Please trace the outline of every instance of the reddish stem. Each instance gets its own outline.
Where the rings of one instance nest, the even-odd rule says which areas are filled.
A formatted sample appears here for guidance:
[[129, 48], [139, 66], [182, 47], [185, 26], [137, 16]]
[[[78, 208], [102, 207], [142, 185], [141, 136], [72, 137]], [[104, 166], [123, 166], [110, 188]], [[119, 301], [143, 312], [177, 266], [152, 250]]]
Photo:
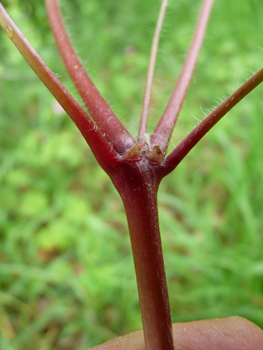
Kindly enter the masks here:
[[176, 122], [184, 100], [187, 91], [189, 86], [203, 41], [211, 11], [214, 0], [204, 0], [203, 4], [198, 21], [193, 39], [186, 59], [181, 73], [175, 88], [168, 104], [165, 110], [163, 115], [150, 139], [152, 145], [159, 145], [163, 152], [165, 153], [173, 130]]
[[209, 130], [239, 102], [248, 94], [258, 86], [263, 80], [263, 69], [262, 69], [254, 75], [222, 103], [211, 113], [191, 132], [186, 137], [168, 156], [163, 163], [160, 169], [162, 176], [164, 176], [171, 172], [200, 140]]
[[107, 139], [118, 153], [123, 153], [128, 148], [132, 147], [135, 143], [135, 141], [128, 131], [124, 127], [112, 111], [95, 86], [85, 70], [81, 62], [73, 48], [65, 29], [57, 0], [45, 0], [50, 24], [56, 43], [58, 49], [68, 72], [93, 119], [101, 130]]
[[57, 100], [79, 129], [92, 150], [99, 163], [104, 169], [108, 171], [116, 166], [119, 161], [119, 156], [107, 141], [98, 128], [86, 113], [49, 68], [33, 48], [18, 28], [0, 3], [0, 24], [1, 26], [33, 70]]
[[173, 343], [169, 302], [161, 242], [159, 227], [157, 203], [157, 193], [159, 181], [156, 175], [156, 167], [152, 165], [145, 159], [140, 161], [123, 163], [121, 169], [112, 180], [117, 189], [122, 197], [126, 212], [128, 223], [136, 273], [142, 317], [145, 341], [145, 348], [148, 350], [174, 350]]

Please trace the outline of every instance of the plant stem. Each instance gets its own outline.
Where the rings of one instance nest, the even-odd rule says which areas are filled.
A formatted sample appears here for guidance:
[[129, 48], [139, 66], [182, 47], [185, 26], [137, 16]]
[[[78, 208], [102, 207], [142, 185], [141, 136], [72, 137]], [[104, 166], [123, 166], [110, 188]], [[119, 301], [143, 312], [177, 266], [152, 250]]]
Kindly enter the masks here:
[[49, 68], [30, 44], [5, 10], [0, 2], [0, 25], [4, 30], [9, 38], [17, 48], [25, 59], [32, 69], [53, 95], [76, 125], [89, 145], [99, 163], [106, 172], [113, 168], [118, 164], [120, 158], [118, 154], [108, 142], [102, 133], [89, 116], [72, 96]]
[[189, 86], [191, 81], [198, 57], [203, 41], [214, 0], [204, 0], [197, 24], [193, 39], [178, 81], [167, 106], [154, 132], [151, 137], [151, 145], [159, 145], [163, 152], [165, 153], [173, 130], [176, 122]]
[[210, 129], [224, 116], [237, 104], [247, 95], [259, 85], [263, 80], [263, 69], [261, 69], [242, 85], [201, 122], [193, 131], [188, 134], [185, 138], [167, 157], [163, 163], [161, 168], [159, 169], [163, 176], [165, 176], [173, 170]]
[[145, 91], [142, 109], [142, 112], [140, 124], [138, 140], [138, 143], [145, 143], [145, 134], [147, 130], [147, 122], [148, 118], [150, 101], [151, 89], [154, 73], [156, 58], [158, 50], [158, 46], [163, 22], [168, 2], [168, 0], [163, 0], [162, 3], [157, 23], [154, 35], [151, 51], [148, 69], [147, 76]]
[[119, 153], [123, 153], [127, 148], [132, 147], [135, 143], [135, 141], [116, 116], [95, 86], [85, 70], [72, 45], [65, 29], [57, 0], [45, 0], [49, 21], [57, 47], [70, 77], [76, 87], [90, 114], [108, 141], [112, 144], [114, 149]]
[[124, 166], [127, 168], [117, 174], [117, 179], [113, 179], [114, 184], [122, 197], [127, 217], [134, 260], [138, 288], [142, 317], [146, 350], [174, 350], [173, 343], [170, 310], [162, 250], [159, 226], [157, 203], [157, 192], [159, 181], [155, 174], [155, 167], [143, 160], [139, 162], [131, 162]]

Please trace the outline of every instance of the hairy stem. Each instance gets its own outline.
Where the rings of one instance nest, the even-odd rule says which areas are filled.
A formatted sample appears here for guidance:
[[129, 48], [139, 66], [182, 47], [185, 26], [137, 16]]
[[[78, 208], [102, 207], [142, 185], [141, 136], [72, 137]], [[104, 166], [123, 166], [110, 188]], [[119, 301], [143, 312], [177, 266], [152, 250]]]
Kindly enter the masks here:
[[77, 89], [93, 119], [101, 130], [109, 142], [111, 142], [114, 148], [117, 152], [122, 153], [128, 148], [132, 147], [136, 143], [133, 138], [114, 114], [95, 86], [85, 70], [72, 45], [65, 29], [57, 0], [45, 0], [46, 6], [51, 27], [58, 49], [68, 72]]
[[151, 51], [148, 69], [146, 83], [144, 98], [143, 103], [142, 112], [139, 131], [138, 143], [145, 143], [145, 134], [147, 130], [147, 125], [149, 110], [151, 90], [152, 83], [153, 79], [156, 60], [160, 35], [168, 1], [169, 0], [163, 0], [162, 3], [157, 23], [154, 35]]
[[169, 141], [176, 122], [192, 77], [203, 41], [214, 0], [204, 0], [203, 4], [197, 24], [194, 36], [180, 76], [167, 106], [151, 138], [151, 145], [159, 145], [163, 152], [166, 152]]
[[36, 74], [57, 100], [79, 129], [92, 150], [95, 156], [102, 167], [107, 170], [112, 168], [118, 163], [118, 155], [104, 137], [100, 131], [84, 110], [81, 107], [49, 68], [33, 48], [18, 28], [0, 3], [0, 25]]
[[122, 172], [118, 173], [116, 177], [113, 181], [123, 200], [127, 217], [132, 247], [135, 267], [143, 324], [146, 350], [173, 350], [173, 342], [171, 328], [171, 321], [167, 288], [158, 219], [157, 200], [157, 191], [159, 182], [155, 175], [155, 168], [150, 165], [147, 161], [131, 162]]
[[162, 167], [160, 170], [164, 176], [172, 171], [182, 160], [207, 132], [241, 100], [254, 89], [263, 81], [263, 69], [262, 69], [254, 75], [222, 103], [200, 123], [171, 153], [165, 160]]

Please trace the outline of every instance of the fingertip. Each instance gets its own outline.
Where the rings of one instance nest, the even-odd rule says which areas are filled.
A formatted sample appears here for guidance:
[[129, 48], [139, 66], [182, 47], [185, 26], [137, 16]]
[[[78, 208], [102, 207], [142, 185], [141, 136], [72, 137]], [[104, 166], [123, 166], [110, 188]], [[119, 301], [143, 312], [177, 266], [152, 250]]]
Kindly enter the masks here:
[[173, 331], [175, 342], [175, 349], [186, 350], [263, 350], [263, 331], [258, 326], [244, 318], [237, 316], [234, 316], [226, 318], [196, 321], [187, 323], [181, 323], [173, 324]]
[[[255, 324], [242, 317], [236, 316], [231, 316], [231, 317], [220, 319], [213, 319], [196, 321], [184, 323], [173, 323], [174, 348], [176, 350], [263, 350], [263, 331]], [[145, 350], [144, 344], [143, 331], [138, 331], [133, 333], [117, 338], [95, 347], [89, 350]]]

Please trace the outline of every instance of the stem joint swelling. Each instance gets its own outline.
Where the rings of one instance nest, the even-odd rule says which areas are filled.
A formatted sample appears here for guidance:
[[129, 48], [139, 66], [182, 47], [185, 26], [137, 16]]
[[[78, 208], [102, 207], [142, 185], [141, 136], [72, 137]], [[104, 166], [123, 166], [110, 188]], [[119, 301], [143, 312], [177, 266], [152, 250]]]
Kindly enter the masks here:
[[136, 145], [132, 147], [125, 151], [123, 158], [125, 161], [132, 162], [136, 161], [147, 160], [153, 165], [160, 165], [164, 159], [164, 153], [161, 148], [159, 144], [151, 148], [148, 144], [136, 144]]

